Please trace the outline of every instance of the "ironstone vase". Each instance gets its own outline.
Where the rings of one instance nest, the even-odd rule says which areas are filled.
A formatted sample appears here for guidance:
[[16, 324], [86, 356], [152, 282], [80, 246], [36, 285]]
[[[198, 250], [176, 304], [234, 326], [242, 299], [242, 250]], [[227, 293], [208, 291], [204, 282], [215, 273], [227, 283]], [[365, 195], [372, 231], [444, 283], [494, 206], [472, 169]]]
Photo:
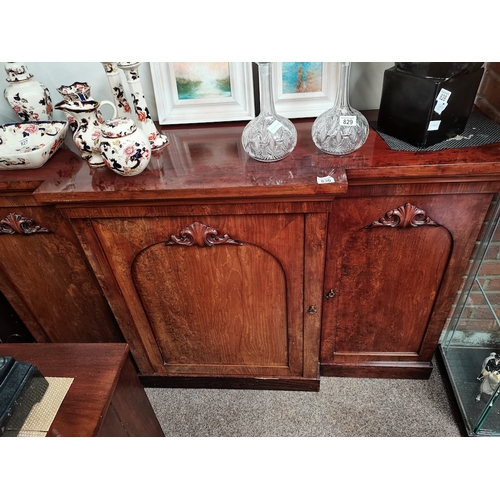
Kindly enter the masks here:
[[127, 100], [118, 69], [117, 62], [101, 62], [106, 73], [107, 78], [113, 95], [114, 101], [120, 116], [134, 119], [131, 106]]
[[369, 130], [369, 126], [367, 120], [361, 113], [350, 106], [349, 99], [349, 86], [351, 63], [347, 62], [342, 62], [338, 64], [338, 86], [336, 96], [333, 107], [317, 117], [312, 127], [312, 139], [316, 146], [323, 152], [334, 155], [345, 155], [353, 152], [360, 148], [365, 142], [368, 136]]
[[4, 97], [17, 115], [24, 121], [52, 121], [53, 107], [50, 94], [47, 88], [40, 82], [36, 81], [24, 63], [12, 62], [5, 63], [5, 70], [7, 74], [7, 81], [9, 84], [4, 91]]
[[271, 73], [271, 62], [258, 62], [259, 72], [260, 104], [260, 114], [249, 122], [245, 127], [242, 134], [242, 144], [244, 149], [248, 155], [256, 160], [264, 162], [271, 162], [278, 161], [284, 158], [293, 151], [297, 142], [297, 133], [295, 127], [291, 121], [285, 117], [276, 114], [274, 103], [272, 98]]
[[139, 127], [145, 132], [151, 145], [152, 151], [157, 151], [169, 144], [168, 137], [160, 132], [156, 127], [151, 117], [143, 91], [142, 85], [140, 80], [139, 71], [140, 62], [118, 62], [116, 66], [123, 71], [130, 89], [131, 96], [136, 113]]

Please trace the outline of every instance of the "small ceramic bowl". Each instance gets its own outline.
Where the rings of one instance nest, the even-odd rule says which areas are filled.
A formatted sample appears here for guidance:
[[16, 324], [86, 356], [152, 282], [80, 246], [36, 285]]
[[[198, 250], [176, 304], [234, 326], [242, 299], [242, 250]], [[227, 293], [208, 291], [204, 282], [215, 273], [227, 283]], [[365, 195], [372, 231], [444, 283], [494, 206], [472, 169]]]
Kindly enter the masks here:
[[0, 125], [0, 170], [36, 169], [42, 167], [59, 148], [63, 144], [68, 128], [68, 121], [32, 121], [34, 122], [11, 123]]

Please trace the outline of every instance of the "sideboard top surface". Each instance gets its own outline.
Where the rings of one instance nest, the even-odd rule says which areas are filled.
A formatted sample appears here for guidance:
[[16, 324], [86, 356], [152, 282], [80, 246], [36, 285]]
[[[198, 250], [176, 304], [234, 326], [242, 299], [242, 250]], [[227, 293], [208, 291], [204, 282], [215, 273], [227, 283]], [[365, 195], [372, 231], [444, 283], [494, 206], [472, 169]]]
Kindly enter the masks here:
[[[198, 202], [209, 199], [229, 200], [304, 199], [325, 199], [346, 192], [348, 184], [451, 181], [500, 180], [500, 144], [421, 153], [392, 151], [378, 134], [371, 128], [367, 142], [357, 151], [349, 155], [335, 156], [322, 153], [314, 144], [311, 138], [312, 119], [293, 120], [299, 134], [297, 146], [288, 157], [278, 162], [268, 163], [259, 162], [248, 157], [241, 145], [241, 135], [246, 122], [199, 125], [188, 125], [161, 127], [162, 132], [168, 135], [169, 144], [161, 150], [153, 153], [151, 161], [146, 170], [137, 176], [123, 178], [106, 168], [91, 169], [78, 155], [67, 149], [60, 150], [42, 169], [21, 171], [0, 171], [0, 189], [6, 190], [34, 188], [34, 197], [41, 203], [68, 203], [92, 201], [179, 200]], [[376, 111], [368, 111], [366, 116], [372, 121], [376, 116]], [[329, 176], [335, 180], [331, 183], [323, 183], [321, 179]]]

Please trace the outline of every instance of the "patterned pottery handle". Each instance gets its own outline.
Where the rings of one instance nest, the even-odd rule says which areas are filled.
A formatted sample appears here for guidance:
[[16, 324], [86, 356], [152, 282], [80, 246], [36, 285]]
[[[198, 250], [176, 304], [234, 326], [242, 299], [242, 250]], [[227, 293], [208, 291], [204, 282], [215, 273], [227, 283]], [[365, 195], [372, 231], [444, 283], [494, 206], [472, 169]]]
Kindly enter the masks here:
[[106, 105], [110, 105], [113, 109], [113, 115], [111, 119], [112, 119], [116, 118], [118, 113], [117, 110], [117, 109], [114, 103], [108, 100], [101, 100], [98, 109], [100, 110], [102, 106]]

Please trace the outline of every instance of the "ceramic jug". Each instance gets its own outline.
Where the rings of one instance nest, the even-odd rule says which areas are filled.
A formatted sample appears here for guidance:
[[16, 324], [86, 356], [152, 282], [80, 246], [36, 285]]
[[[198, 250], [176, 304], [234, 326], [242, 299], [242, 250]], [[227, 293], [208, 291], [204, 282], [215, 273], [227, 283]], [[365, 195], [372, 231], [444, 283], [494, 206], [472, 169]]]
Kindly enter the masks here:
[[137, 175], [144, 171], [151, 159], [151, 155], [152, 147], [145, 132], [137, 127], [133, 119], [125, 117], [119, 117], [114, 119], [106, 121], [101, 127], [102, 134], [101, 137], [100, 150], [106, 166], [116, 173], [123, 176], [132, 176]]
[[[90, 85], [86, 82], [75, 82], [70, 85], [62, 85], [56, 89], [66, 102], [73, 102], [94, 100], [90, 94], [91, 90]], [[72, 134], [74, 134], [78, 125], [74, 117], [67, 113], [66, 114]], [[98, 108], [97, 113], [98, 120], [100, 124], [104, 123], [104, 119], [99, 109]]]
[[78, 148], [83, 159], [87, 160], [90, 167], [99, 167], [106, 166], [100, 152], [101, 123], [99, 121], [99, 109], [104, 105], [108, 105], [112, 107], [114, 112], [113, 119], [117, 114], [117, 109], [111, 101], [79, 100], [77, 101], [62, 101], [55, 105], [55, 109], [61, 110], [76, 120], [77, 126], [73, 136], [74, 143]]

